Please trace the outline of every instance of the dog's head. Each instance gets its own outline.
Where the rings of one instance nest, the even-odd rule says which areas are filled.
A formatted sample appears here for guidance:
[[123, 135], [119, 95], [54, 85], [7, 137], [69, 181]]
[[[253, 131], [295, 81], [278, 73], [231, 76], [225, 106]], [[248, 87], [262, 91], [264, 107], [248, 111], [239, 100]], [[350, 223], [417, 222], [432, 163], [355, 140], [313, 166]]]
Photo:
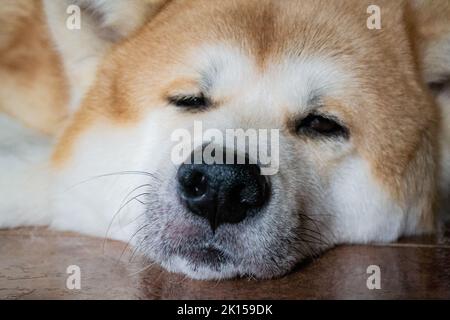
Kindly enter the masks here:
[[[381, 30], [367, 27], [369, 2], [361, 1], [253, 1], [249, 0], [211, 1], [196, 0], [171, 2], [136, 35], [117, 45], [103, 62], [94, 85], [63, 135], [54, 155], [54, 164], [59, 170], [59, 180], [68, 185], [85, 177], [114, 172], [140, 176], [134, 185], [126, 185], [136, 203], [132, 211], [138, 212], [126, 236], [136, 233], [135, 242], [144, 253], [167, 268], [197, 278], [221, 278], [244, 275], [267, 278], [283, 274], [300, 261], [336, 244], [395, 240], [402, 235], [433, 231], [436, 196], [438, 110], [421, 79], [421, 69], [409, 14], [410, 6], [404, 2], [381, 1]], [[92, 188], [87, 184], [69, 193], [61, 204], [66, 212], [84, 200], [93, 211], [92, 215], [110, 222], [119, 204], [120, 179], [113, 184], [103, 177]], [[277, 170], [265, 176], [261, 159], [250, 162], [249, 148], [225, 144], [217, 138], [228, 129], [241, 129], [258, 137], [249, 144], [268, 149]], [[216, 161], [189, 161], [209, 148]], [[192, 137], [187, 153], [179, 149], [181, 136]], [[222, 159], [244, 159], [245, 164], [220, 164]], [[263, 140], [259, 129], [270, 129]]]

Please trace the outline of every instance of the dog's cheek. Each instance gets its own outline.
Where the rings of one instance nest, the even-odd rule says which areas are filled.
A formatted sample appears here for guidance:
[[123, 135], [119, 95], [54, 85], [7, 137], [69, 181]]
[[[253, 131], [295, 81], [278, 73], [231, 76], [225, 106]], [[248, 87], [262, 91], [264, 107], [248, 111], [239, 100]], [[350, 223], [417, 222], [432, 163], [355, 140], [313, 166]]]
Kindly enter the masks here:
[[[128, 127], [120, 127], [108, 122], [97, 121], [94, 125], [88, 128], [79, 135], [73, 143], [71, 149], [63, 163], [54, 166], [53, 170], [52, 189], [55, 196], [52, 200], [55, 214], [53, 227], [60, 229], [69, 229], [77, 225], [77, 231], [101, 237], [107, 236], [111, 238], [127, 241], [139, 226], [134, 225], [134, 218], [144, 210], [144, 206], [138, 201], [132, 201], [119, 211], [131, 190], [145, 184], [151, 183], [148, 176], [137, 172], [152, 172], [154, 163], [158, 161], [158, 152], [153, 137], [158, 137], [144, 122]], [[133, 196], [140, 193], [134, 192]]]
[[331, 179], [329, 194], [327, 198], [327, 205], [333, 209], [333, 221], [331, 229], [334, 233], [337, 243], [358, 243], [387, 242], [396, 240], [402, 234], [406, 221], [406, 211], [389, 196], [389, 192], [376, 182], [371, 172], [369, 164], [359, 157], [355, 156], [347, 159], [340, 165]]

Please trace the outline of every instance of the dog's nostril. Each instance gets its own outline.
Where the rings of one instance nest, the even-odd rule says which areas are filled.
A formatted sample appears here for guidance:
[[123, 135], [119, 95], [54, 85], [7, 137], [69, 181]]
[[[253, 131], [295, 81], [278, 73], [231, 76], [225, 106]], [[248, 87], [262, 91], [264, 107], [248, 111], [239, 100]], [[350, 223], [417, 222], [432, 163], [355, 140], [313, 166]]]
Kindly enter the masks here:
[[207, 189], [207, 180], [206, 176], [202, 173], [198, 171], [194, 170], [180, 170], [178, 175], [178, 179], [182, 190], [182, 195], [191, 198], [196, 198], [200, 197], [206, 193]]

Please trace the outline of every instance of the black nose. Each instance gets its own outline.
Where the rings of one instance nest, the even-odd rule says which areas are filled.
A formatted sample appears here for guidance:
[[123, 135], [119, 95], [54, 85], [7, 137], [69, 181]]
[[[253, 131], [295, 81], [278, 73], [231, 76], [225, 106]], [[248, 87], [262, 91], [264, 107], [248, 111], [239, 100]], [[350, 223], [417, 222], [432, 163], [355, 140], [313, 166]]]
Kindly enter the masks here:
[[259, 166], [254, 164], [203, 164], [183, 164], [179, 167], [177, 175], [180, 195], [182, 199], [193, 213], [208, 219], [213, 230], [223, 223], [238, 223], [245, 219], [250, 213], [254, 213], [266, 203], [269, 197], [269, 189], [268, 182], [265, 176], [261, 175]]

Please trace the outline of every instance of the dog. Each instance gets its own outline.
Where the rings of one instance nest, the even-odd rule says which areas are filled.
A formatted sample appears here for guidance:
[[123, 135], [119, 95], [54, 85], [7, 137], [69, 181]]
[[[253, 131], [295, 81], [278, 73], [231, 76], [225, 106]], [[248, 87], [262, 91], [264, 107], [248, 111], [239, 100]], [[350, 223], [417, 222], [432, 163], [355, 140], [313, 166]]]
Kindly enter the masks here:
[[[336, 245], [392, 242], [403, 236], [426, 234], [438, 231], [441, 218], [449, 209], [450, 169], [450, 1], [377, 1], [375, 10], [371, 1], [359, 0], [332, 1], [318, 0], [175, 0], [171, 1], [117, 0], [5, 1], [0, 10], [0, 23], [5, 31], [0, 40], [0, 153], [0, 227], [42, 226], [131, 242], [144, 255], [172, 272], [181, 273], [195, 279], [221, 279], [246, 276], [267, 279], [284, 275], [302, 261], [318, 255]], [[259, 160], [249, 163], [245, 148], [223, 148], [225, 156], [246, 158], [242, 164], [190, 163], [193, 153], [211, 142], [198, 138], [181, 164], [173, 162], [174, 131], [181, 129], [192, 134], [195, 122], [200, 122], [204, 128], [223, 132], [228, 129], [269, 129], [278, 131], [278, 171], [264, 176]], [[379, 28], [371, 28], [368, 22], [378, 9]], [[80, 28], [70, 26], [70, 20], [79, 18]]]

